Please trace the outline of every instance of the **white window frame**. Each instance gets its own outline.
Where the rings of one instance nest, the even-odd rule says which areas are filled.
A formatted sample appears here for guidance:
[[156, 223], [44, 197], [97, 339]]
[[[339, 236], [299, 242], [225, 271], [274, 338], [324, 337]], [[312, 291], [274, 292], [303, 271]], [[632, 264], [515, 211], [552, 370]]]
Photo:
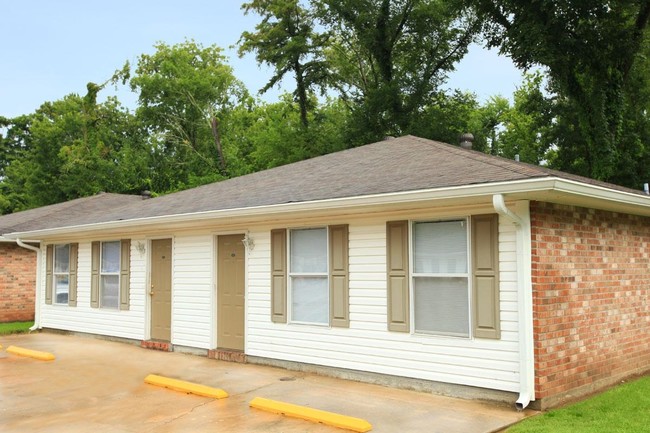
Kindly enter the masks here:
[[[421, 335], [470, 339], [472, 338], [472, 315], [473, 311], [472, 298], [472, 268], [471, 233], [471, 219], [467, 215], [462, 217], [452, 217], [441, 219], [420, 219], [409, 222], [409, 275], [410, 281], [410, 328], [413, 334]], [[415, 282], [416, 278], [465, 278], [467, 281], [467, 288], [466, 292], [468, 309], [467, 312], [467, 334], [450, 332], [430, 331], [417, 330], [415, 324], [416, 324], [415, 299]], [[415, 273], [415, 267], [416, 258], [415, 251], [415, 225], [419, 223], [432, 223], [453, 222], [462, 220], [465, 224], [466, 237], [467, 269], [465, 273]]]
[[[330, 304], [329, 271], [330, 267], [329, 226], [316, 226], [314, 227], [300, 227], [287, 230], [287, 255], [288, 283], [287, 288], [288, 314], [289, 322], [295, 324], [302, 324], [306, 325], [330, 327]], [[327, 284], [327, 318], [325, 322], [311, 322], [294, 320], [293, 297], [294, 292], [293, 287], [293, 283], [294, 277], [312, 277], [323, 278]], [[326, 268], [325, 272], [293, 272], [291, 260], [292, 254], [292, 246], [291, 237], [294, 232], [306, 230], [325, 230], [326, 264]]]
[[[69, 305], [70, 287], [70, 252], [71, 244], [55, 244], [53, 248], [52, 269], [52, 275], [53, 299], [53, 304], [58, 305]], [[67, 272], [56, 272], [57, 266], [56, 267], [57, 260], [57, 247], [63, 247], [68, 246], [68, 268]], [[59, 302], [58, 299], [58, 293], [59, 295], [57, 279], [58, 276], [68, 276], [67, 292], [68, 297], [65, 302]]]
[[[120, 240], [112, 241], [101, 241], [99, 250], [99, 307], [110, 310], [119, 310], [120, 308], [121, 274], [121, 242]], [[118, 246], [118, 267], [117, 272], [104, 272], [103, 267], [104, 244], [108, 244], [109, 243], [116, 243]], [[114, 306], [105, 306], [103, 302], [104, 296], [104, 276], [117, 276], [117, 304]]]

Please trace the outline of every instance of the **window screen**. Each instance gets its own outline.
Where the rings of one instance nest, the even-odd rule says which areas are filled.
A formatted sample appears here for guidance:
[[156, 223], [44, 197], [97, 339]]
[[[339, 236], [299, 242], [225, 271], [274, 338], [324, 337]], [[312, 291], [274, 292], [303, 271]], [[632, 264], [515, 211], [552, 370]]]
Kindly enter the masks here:
[[106, 308], [118, 308], [119, 304], [120, 252], [120, 241], [102, 242], [101, 249], [100, 287], [101, 307]]
[[414, 252], [413, 275], [414, 317], [415, 331], [419, 332], [461, 336], [469, 336], [468, 243], [467, 220], [457, 220], [456, 221], [418, 222], [413, 224], [413, 248]]
[[290, 236], [290, 267], [291, 289], [291, 321], [324, 324], [329, 324], [329, 285], [328, 278], [327, 231], [326, 227], [316, 229], [308, 229], [292, 230]]
[[55, 292], [54, 297], [54, 302], [58, 304], [68, 304], [69, 293], [70, 251], [70, 247], [69, 243], [64, 245], [56, 245], [54, 249], [54, 271], [53, 275]]

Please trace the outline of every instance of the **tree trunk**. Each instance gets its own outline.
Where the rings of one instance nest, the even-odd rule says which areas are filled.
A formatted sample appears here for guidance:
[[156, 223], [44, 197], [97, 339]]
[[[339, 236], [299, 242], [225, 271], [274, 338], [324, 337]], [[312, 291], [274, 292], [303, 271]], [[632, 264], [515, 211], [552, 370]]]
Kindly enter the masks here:
[[222, 146], [218, 129], [218, 121], [216, 117], [211, 117], [210, 121], [212, 134], [214, 139], [218, 157], [221, 175], [227, 176], [227, 170], [225, 158], [223, 154]]

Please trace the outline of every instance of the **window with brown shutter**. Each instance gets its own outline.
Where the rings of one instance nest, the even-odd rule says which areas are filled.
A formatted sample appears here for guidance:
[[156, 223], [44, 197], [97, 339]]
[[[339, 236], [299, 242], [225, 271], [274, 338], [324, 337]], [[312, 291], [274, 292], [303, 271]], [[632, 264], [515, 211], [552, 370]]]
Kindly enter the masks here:
[[91, 307], [125, 310], [129, 310], [130, 290], [130, 239], [124, 239], [120, 241], [92, 242], [91, 247]]
[[271, 231], [271, 260], [272, 274], [271, 289], [272, 321], [278, 323], [286, 323], [288, 319], [288, 302], [287, 289], [291, 287], [291, 321], [301, 323], [328, 324], [333, 327], [349, 327], [348, 225], [338, 225], [321, 228], [312, 228], [291, 230], [279, 229]]
[[[498, 247], [498, 216], [494, 214], [473, 216], [469, 219], [426, 221], [413, 222], [410, 236], [408, 221], [393, 221], [387, 223], [387, 272], [388, 330], [408, 333], [413, 320], [414, 332], [453, 336], [500, 339]], [[413, 318], [408, 317], [412, 310]]]
[[74, 243], [72, 244], [66, 244], [48, 245], [46, 249], [46, 276], [45, 299], [46, 304], [54, 304], [61, 305], [76, 306], [77, 280], [77, 268], [78, 244]]

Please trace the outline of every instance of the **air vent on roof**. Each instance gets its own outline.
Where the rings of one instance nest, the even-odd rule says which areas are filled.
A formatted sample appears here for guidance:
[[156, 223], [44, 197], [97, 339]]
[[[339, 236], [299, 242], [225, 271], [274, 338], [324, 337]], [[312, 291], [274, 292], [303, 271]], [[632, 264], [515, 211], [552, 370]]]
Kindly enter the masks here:
[[464, 149], [470, 150], [472, 149], [472, 145], [474, 138], [473, 134], [469, 133], [465, 133], [460, 135], [459, 139], [460, 143], [460, 147]]
[[650, 195], [650, 185], [648, 183], [644, 183], [644, 192], [646, 195]]
[[143, 200], [150, 199], [151, 197], [151, 192], [149, 190], [145, 190], [141, 192], [141, 195]]

